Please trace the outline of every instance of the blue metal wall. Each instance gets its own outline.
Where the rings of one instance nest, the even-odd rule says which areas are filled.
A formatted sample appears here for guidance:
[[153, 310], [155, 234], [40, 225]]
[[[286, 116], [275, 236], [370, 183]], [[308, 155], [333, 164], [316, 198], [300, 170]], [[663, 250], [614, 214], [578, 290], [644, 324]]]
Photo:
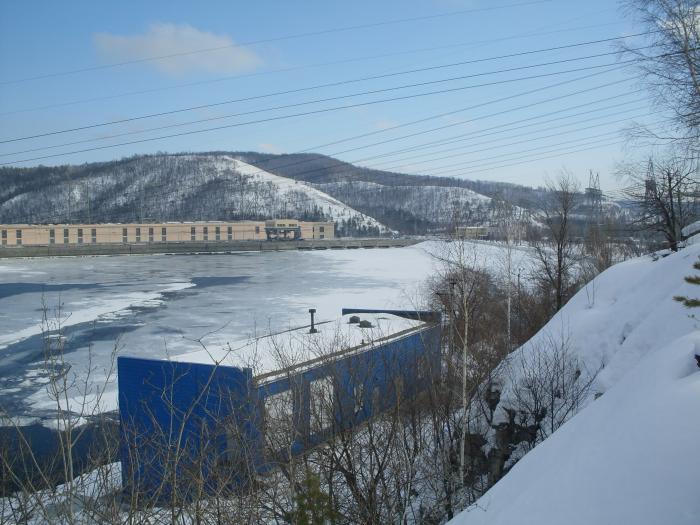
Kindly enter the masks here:
[[[435, 322], [421, 330], [391, 340], [364, 351], [307, 369], [294, 371], [262, 385], [254, 384], [251, 369], [127, 357], [118, 358], [119, 405], [120, 409], [122, 480], [125, 489], [159, 501], [175, 498], [195, 498], [198, 491], [207, 491], [221, 486], [234, 487], [250, 479], [239, 473], [268, 469], [280, 456], [263, 458], [265, 422], [264, 404], [267, 397], [291, 390], [294, 394], [293, 420], [296, 430], [290, 453], [297, 454], [321, 442], [334, 432], [352, 427], [395, 405], [398, 399], [409, 400], [427, 387], [440, 371], [440, 332], [439, 315], [429, 312], [383, 311], [388, 313]], [[330, 426], [319, 433], [311, 429], [310, 386], [313, 381], [329, 377], [333, 385], [335, 398]], [[347, 309], [343, 313], [378, 313], [382, 311]], [[203, 478], [204, 486], [179, 481]], [[357, 392], [361, 392], [362, 400], [354, 399]]]
[[[259, 387], [257, 393], [262, 405], [267, 397], [292, 389], [296, 390], [293, 419], [296, 425], [297, 437], [292, 446], [292, 453], [297, 454], [321, 442], [332, 432], [350, 428], [396, 405], [397, 399], [410, 400], [427, 388], [440, 369], [440, 325], [432, 325], [424, 329], [376, 346], [369, 350], [340, 359], [297, 373], [293, 373]], [[332, 378], [335, 394], [332, 427], [321, 433], [314, 433], [310, 427], [310, 385], [314, 380]], [[356, 403], [355, 394], [358, 390], [363, 391], [361, 403]], [[362, 407], [359, 411], [354, 410], [358, 404]]]
[[[119, 404], [121, 431], [120, 453], [122, 466], [122, 481], [125, 488], [158, 500], [167, 500], [173, 497], [186, 499], [212, 487], [195, 486], [190, 483], [179, 484], [179, 480], [203, 479], [212, 485], [234, 485], [242, 481], [235, 470], [227, 470], [233, 474], [226, 477], [211, 474], [223, 466], [259, 460], [261, 439], [258, 432], [257, 405], [250, 395], [252, 375], [251, 369], [245, 369], [130, 357], [119, 357], [118, 362]], [[227, 434], [226, 429], [238, 428], [238, 435]], [[193, 471], [201, 472], [202, 476], [192, 476]]]

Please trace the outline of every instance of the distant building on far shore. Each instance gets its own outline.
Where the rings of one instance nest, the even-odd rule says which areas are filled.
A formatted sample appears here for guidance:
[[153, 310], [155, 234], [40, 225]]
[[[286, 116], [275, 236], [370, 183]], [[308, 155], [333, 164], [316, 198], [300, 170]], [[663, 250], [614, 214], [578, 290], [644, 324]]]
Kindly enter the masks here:
[[459, 226], [455, 228], [455, 236], [460, 239], [478, 239], [485, 240], [490, 237], [490, 232], [489, 227], [485, 226]]
[[[89, 244], [123, 244], [178, 243], [216, 241], [220, 242], [248, 240], [267, 240], [266, 221], [210, 221], [208, 222], [183, 222], [108, 224], [16, 224], [0, 225], [0, 246], [46, 246], [58, 244], [72, 245]], [[312, 240], [335, 238], [335, 224], [331, 222], [311, 222], [288, 219], [274, 219], [278, 223], [293, 223], [298, 232], [298, 238]]]

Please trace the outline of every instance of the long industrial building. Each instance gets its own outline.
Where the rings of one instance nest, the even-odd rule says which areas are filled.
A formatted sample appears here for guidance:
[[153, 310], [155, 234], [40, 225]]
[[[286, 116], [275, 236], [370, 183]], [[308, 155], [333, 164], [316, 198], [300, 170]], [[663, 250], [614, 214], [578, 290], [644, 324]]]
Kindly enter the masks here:
[[335, 226], [333, 222], [309, 222], [290, 219], [274, 219], [269, 221], [257, 221], [158, 223], [101, 224], [44, 224], [40, 225], [20, 224], [0, 225], [0, 246], [48, 246], [53, 245], [114, 244], [180, 243], [210, 241], [273, 240], [299, 239], [314, 240], [335, 238]]

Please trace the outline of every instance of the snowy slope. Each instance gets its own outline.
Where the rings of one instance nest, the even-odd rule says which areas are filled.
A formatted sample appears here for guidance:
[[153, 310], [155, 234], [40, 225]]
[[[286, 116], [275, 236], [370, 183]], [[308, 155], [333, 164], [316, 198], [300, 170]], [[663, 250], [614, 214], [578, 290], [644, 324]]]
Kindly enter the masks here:
[[535, 347], [542, 347], [547, 338], [568, 339], [573, 353], [591, 370], [605, 366], [598, 376], [593, 389], [598, 393], [604, 392], [613, 385], [643, 357], [652, 350], [696, 329], [696, 323], [685, 308], [672, 298], [678, 295], [696, 295], [698, 291], [684, 281], [684, 276], [694, 273], [692, 266], [700, 254], [700, 246], [692, 246], [682, 251], [654, 261], [648, 256], [628, 260], [609, 269], [595, 279], [576, 295], [520, 352], [526, 352]]
[[471, 224], [485, 224], [492, 218], [491, 198], [475, 192], [465, 187], [437, 186], [433, 185], [402, 185], [398, 184], [386, 185], [373, 182], [351, 180], [342, 182], [318, 183], [315, 187], [336, 197], [351, 206], [362, 209], [385, 222], [400, 217], [403, 221], [409, 216], [429, 224], [433, 227], [442, 227], [454, 219], [454, 213], [458, 210], [464, 222]]
[[286, 217], [308, 220], [331, 219], [343, 224], [342, 233], [349, 234], [372, 235], [388, 231], [377, 220], [302, 182], [269, 173], [226, 154], [212, 153], [208, 154], [161, 154], [129, 158], [111, 162], [35, 169], [27, 173], [10, 170], [3, 173], [0, 185], [0, 223], [25, 222], [40, 223], [77, 222], [119, 222], [264, 219], [275, 217]]
[[222, 156], [219, 161], [223, 163], [233, 163], [229, 166], [239, 173], [250, 178], [257, 183], [266, 183], [274, 185], [281, 196], [288, 198], [292, 195], [302, 193], [308, 208], [318, 207], [334, 221], [339, 222], [343, 220], [356, 220], [359, 224], [367, 227], [378, 228], [382, 231], [388, 231], [385, 227], [373, 218], [359, 212], [327, 194], [305, 183], [273, 174], [229, 156]]
[[[532, 341], [517, 352], [547, 351], [542, 344], [547, 337], [568, 337], [573, 351], [589, 368], [604, 364], [592, 391], [604, 394], [598, 400], [589, 399], [587, 406], [527, 455], [474, 505], [451, 522], [460, 525], [531, 523], [540, 525], [561, 524], [700, 524], [700, 463], [697, 458], [697, 445], [700, 434], [700, 372], [693, 355], [700, 346], [700, 332], [690, 312], [672, 299], [676, 295], [698, 296], [698, 288], [684, 282], [683, 277], [693, 273], [692, 265], [700, 254], [700, 246], [696, 244], [660, 260], [644, 257], [620, 264], [603, 273], [572, 299]], [[500, 410], [512, 403], [510, 385], [505, 385]]]
[[694, 524], [700, 523], [700, 504], [697, 444], [700, 433], [700, 370], [695, 366], [692, 351], [700, 336], [693, 334], [656, 349], [606, 394], [571, 420], [526, 456], [475, 505], [450, 522], [459, 525], [531, 523], [541, 525]]

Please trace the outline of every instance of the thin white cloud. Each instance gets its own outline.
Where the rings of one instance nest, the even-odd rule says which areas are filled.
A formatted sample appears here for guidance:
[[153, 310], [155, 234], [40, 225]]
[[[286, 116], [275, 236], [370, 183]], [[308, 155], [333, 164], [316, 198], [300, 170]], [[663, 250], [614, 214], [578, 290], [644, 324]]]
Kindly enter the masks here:
[[374, 122], [373, 127], [378, 130], [382, 130], [394, 127], [399, 123], [389, 118], [380, 118]]
[[273, 144], [269, 143], [262, 143], [257, 145], [260, 151], [268, 153], [276, 154], [280, 154], [284, 151], [281, 148]]
[[[181, 54], [178, 56], [143, 62], [168, 75], [179, 76], [192, 72], [233, 73], [253, 70], [263, 64], [261, 57], [249, 49], [238, 46], [228, 35], [218, 35], [198, 29], [187, 24], [180, 25], [163, 23], [157, 23], [150, 26], [148, 30], [141, 34], [126, 36], [103, 33], [96, 33], [93, 37], [94, 43], [100, 55], [108, 62], [121, 62], [168, 55]], [[216, 50], [197, 53], [188, 52], [214, 48], [222, 48]]]

